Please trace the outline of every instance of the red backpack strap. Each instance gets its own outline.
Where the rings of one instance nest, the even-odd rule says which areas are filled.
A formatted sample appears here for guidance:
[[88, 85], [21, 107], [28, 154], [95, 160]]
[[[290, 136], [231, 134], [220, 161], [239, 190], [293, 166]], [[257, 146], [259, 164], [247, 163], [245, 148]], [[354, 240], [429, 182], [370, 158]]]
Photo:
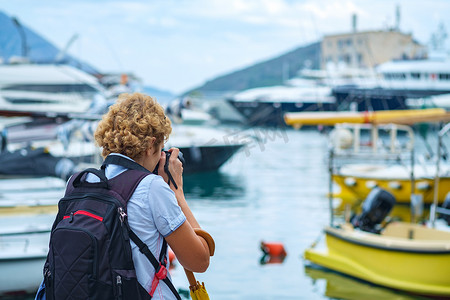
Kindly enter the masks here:
[[152, 281], [151, 289], [149, 293], [150, 296], [153, 297], [153, 295], [159, 282], [159, 281], [163, 281], [170, 289], [177, 299], [181, 300], [181, 298], [173, 284], [167, 276], [168, 272], [166, 267], [167, 262], [165, 256], [167, 249], [167, 243], [164, 238], [162, 248], [160, 253], [159, 262], [151, 252], [146, 244], [140, 240], [140, 239], [134, 232], [129, 229], [129, 235], [131, 239], [138, 247], [141, 253], [143, 253], [151, 263], [155, 269], [155, 275]]

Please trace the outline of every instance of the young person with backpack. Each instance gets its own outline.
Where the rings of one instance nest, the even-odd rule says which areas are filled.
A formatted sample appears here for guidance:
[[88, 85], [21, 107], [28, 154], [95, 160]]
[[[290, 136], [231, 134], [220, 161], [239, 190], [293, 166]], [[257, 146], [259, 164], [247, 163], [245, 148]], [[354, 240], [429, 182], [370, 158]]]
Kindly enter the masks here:
[[[161, 151], [171, 132], [171, 122], [165, 115], [162, 107], [152, 97], [138, 93], [121, 95], [117, 101], [102, 118], [95, 133], [95, 139], [105, 159], [101, 169], [88, 169], [72, 176], [67, 185], [66, 193], [58, 205], [58, 213], [52, 229], [49, 253], [44, 269], [45, 299], [180, 299], [168, 273], [168, 245], [173, 250], [179, 262], [185, 269], [195, 272], [205, 272], [209, 265], [211, 240], [208, 234], [201, 229], [187, 203], [183, 192], [182, 163], [179, 159], [179, 149], [173, 148], [167, 152]], [[44, 293], [38, 290], [37, 299]]]

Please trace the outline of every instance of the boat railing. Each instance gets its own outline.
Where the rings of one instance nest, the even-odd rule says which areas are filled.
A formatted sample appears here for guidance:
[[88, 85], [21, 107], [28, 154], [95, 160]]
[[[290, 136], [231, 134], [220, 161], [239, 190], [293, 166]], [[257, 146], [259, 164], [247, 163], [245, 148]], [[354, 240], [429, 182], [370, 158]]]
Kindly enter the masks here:
[[333, 205], [333, 176], [339, 169], [339, 163], [344, 164], [355, 162], [362, 162], [366, 163], [372, 161], [379, 163], [395, 162], [410, 165], [411, 195], [411, 201], [415, 206], [420, 207], [419, 198], [415, 197], [414, 150], [414, 131], [410, 126], [397, 124], [368, 124], [342, 123], [336, 125], [334, 131], [330, 134], [329, 159], [329, 196], [330, 224], [332, 227], [334, 222]]
[[335, 155], [344, 158], [353, 158], [394, 159], [399, 159], [407, 155], [411, 154], [414, 148], [414, 132], [410, 126], [395, 124], [355, 124], [344, 123], [336, 125], [331, 135], [331, 147], [334, 148]]
[[435, 185], [433, 199], [433, 203], [430, 209], [430, 222], [433, 228], [435, 227], [436, 214], [438, 213], [449, 214], [448, 209], [438, 207], [438, 195], [439, 191], [440, 171], [440, 161], [442, 156], [441, 152], [443, 147], [443, 138], [450, 130], [450, 123], [448, 123], [438, 132], [437, 153], [436, 166]]
[[435, 209], [436, 213], [442, 214], [450, 216], [450, 209], [448, 209], [441, 207], [436, 207]]

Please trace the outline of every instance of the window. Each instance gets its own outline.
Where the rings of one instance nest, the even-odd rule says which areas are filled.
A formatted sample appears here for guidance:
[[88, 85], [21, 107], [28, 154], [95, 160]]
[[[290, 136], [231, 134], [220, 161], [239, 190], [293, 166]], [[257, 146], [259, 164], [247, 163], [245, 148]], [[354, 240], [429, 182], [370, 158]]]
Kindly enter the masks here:
[[439, 76], [439, 80], [450, 80], [450, 73], [440, 73]]
[[384, 78], [390, 80], [405, 80], [406, 78], [406, 74], [404, 73], [384, 73]]
[[351, 62], [351, 56], [349, 54], [345, 54], [344, 57], [344, 61], [348, 64], [352, 63]]
[[360, 65], [363, 61], [363, 55], [361, 53], [357, 53], [357, 60]]

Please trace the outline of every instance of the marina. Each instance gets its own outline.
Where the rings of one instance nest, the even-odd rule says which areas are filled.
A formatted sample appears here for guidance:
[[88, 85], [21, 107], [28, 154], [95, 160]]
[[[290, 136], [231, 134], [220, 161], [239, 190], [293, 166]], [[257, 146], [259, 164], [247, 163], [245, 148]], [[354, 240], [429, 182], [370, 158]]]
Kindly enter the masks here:
[[[209, 295], [214, 299], [329, 299], [335, 290], [328, 290], [339, 283], [339, 289], [353, 291], [351, 297], [345, 298], [342, 294], [342, 299], [363, 299], [373, 294], [390, 295], [396, 299], [427, 299], [407, 293], [360, 281], [328, 271], [312, 269], [303, 258], [303, 251], [313, 244], [322, 234], [322, 228], [329, 224], [327, 157], [328, 136], [320, 133], [316, 130], [305, 130], [279, 129], [269, 131], [263, 128], [252, 128], [252, 133], [264, 139], [250, 143], [240, 151], [217, 172], [199, 173], [185, 176], [184, 187], [189, 204], [199, 220], [216, 240], [216, 254], [212, 257], [210, 269], [204, 274], [196, 274], [197, 280], [205, 282]], [[264, 263], [263, 254], [260, 248], [261, 241], [275, 241], [283, 244], [288, 254], [281, 263]], [[175, 286], [186, 289], [189, 285], [182, 269], [175, 259], [174, 267], [171, 271]], [[244, 280], [246, 284], [247, 289], [236, 289]], [[423, 149], [423, 145], [418, 144], [419, 149]]]
[[[61, 51], [16, 18], [0, 12], [0, 24], [14, 39], [0, 35], [0, 202], [0, 291], [0, 300], [32, 300], [44, 277], [43, 269], [49, 250], [49, 241], [59, 202], [65, 193], [67, 181], [72, 175], [87, 168], [99, 168], [102, 162], [101, 149], [94, 144], [94, 133], [100, 120], [122, 93], [141, 92], [155, 97], [166, 113], [151, 111], [160, 117], [145, 129], [171, 122], [171, 135], [157, 151], [179, 148], [183, 169], [183, 190], [190, 208], [201, 227], [193, 230], [207, 241], [211, 258], [209, 267], [203, 262], [206, 272], [194, 274], [179, 263], [174, 253], [169, 251], [171, 281], [183, 300], [195, 299], [194, 291], [206, 293], [214, 300], [268, 299], [343, 300], [377, 299], [436, 300], [450, 299], [450, 59], [442, 48], [447, 35], [442, 24], [434, 34], [435, 40], [431, 46], [421, 44], [411, 33], [400, 31], [400, 10], [397, 6], [394, 26], [376, 30], [357, 30], [357, 14], [352, 14], [352, 32], [325, 34], [321, 40], [298, 48], [276, 57], [207, 81], [203, 85], [175, 94], [146, 85], [133, 71], [100, 71], [67, 52], [76, 34]], [[108, 180], [91, 169], [101, 179], [99, 183], [80, 183], [81, 174], [72, 186], [81, 190], [60, 203], [59, 209], [68, 209], [61, 216], [63, 230], [82, 231], [93, 251], [81, 250], [78, 260], [94, 258], [80, 269], [97, 274], [97, 237], [78, 226], [84, 222], [81, 216], [88, 216], [90, 224], [103, 228], [105, 246], [112, 236], [127, 247], [116, 247], [102, 266], [113, 267], [109, 257], [126, 257], [127, 262], [96, 281], [94, 285], [108, 287], [108, 294], [119, 296], [131, 290], [131, 282], [141, 278], [134, 273], [128, 240], [132, 234], [126, 227], [125, 207], [117, 207], [113, 196], [95, 198], [95, 192], [119, 194]], [[73, 275], [69, 257], [51, 246], [67, 274]], [[57, 268], [50, 264], [45, 269], [46, 285], [59, 281]], [[59, 246], [68, 250], [79, 241], [60, 234]], [[62, 285], [63, 295], [72, 295], [82, 284], [74, 279], [68, 290]], [[86, 295], [91, 295], [91, 276], [76, 270], [84, 280]], [[164, 279], [164, 267], [152, 262], [159, 279]], [[145, 145], [144, 166], [148, 166], [151, 147]], [[120, 132], [114, 143], [128, 144], [121, 139], [128, 133]], [[83, 207], [87, 196], [95, 199], [87, 209]], [[89, 186], [98, 189], [88, 196], [83, 194]], [[156, 165], [159, 152], [152, 153], [152, 166]], [[180, 204], [191, 222], [188, 206]], [[99, 206], [115, 208], [98, 212]], [[110, 128], [117, 129], [115, 118]]]

